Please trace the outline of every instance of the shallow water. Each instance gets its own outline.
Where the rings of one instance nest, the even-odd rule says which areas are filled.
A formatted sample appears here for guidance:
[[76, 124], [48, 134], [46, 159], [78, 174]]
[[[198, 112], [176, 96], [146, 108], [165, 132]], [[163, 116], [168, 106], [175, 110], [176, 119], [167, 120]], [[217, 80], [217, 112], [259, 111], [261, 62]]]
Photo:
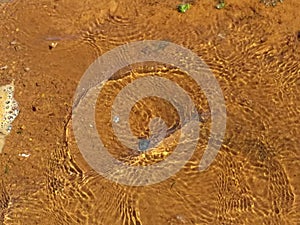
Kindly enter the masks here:
[[[216, 10], [214, 1], [190, 1], [192, 7], [184, 14], [177, 13], [176, 6], [181, 2], [167, 1], [78, 1], [65, 0], [57, 1], [14, 1], [0, 5], [0, 69], [0, 87], [15, 80], [15, 97], [19, 104], [20, 114], [13, 123], [13, 129], [6, 139], [6, 143], [0, 156], [1, 187], [0, 208], [0, 221], [4, 224], [110, 224], [114, 225], [187, 224], [285, 224], [298, 225], [300, 216], [299, 140], [300, 66], [299, 14], [300, 2], [295, 0], [285, 1], [270, 8], [259, 1], [233, 0], [228, 2], [224, 9]], [[162, 182], [147, 186], [126, 186], [110, 180], [97, 173], [82, 156], [74, 137], [72, 110], [83, 101], [74, 102], [74, 95], [78, 84], [84, 73], [97, 57], [123, 44], [140, 40], [162, 40], [175, 43], [191, 50], [205, 61], [220, 85], [226, 106], [226, 129], [225, 136], [217, 156], [205, 171], [199, 171], [199, 164], [207, 144], [212, 124], [212, 112], [205, 94], [187, 74], [174, 67], [152, 62], [131, 65], [115, 73], [105, 84], [97, 100], [95, 114], [97, 132], [111, 156], [132, 167], [154, 165], [167, 159], [173, 154], [182, 134], [188, 136], [184, 129], [185, 121], [180, 121], [180, 113], [167, 101], [154, 97], [146, 98], [136, 103], [130, 112], [129, 123], [135, 140], [157, 139], [144, 154], [121, 143], [114, 132], [111, 111], [116, 95], [135, 79], [156, 75], [170, 80], [186, 90], [197, 109], [200, 129], [197, 146], [191, 158], [177, 173]], [[120, 171], [107, 171], [111, 175], [135, 179], [135, 173]], [[161, 121], [154, 121], [152, 131], [147, 125], [156, 116], [164, 120], [167, 130], [161, 129]], [[120, 135], [130, 142], [128, 132]], [[120, 116], [117, 125], [123, 123]], [[160, 168], [166, 172], [171, 168]], [[82, 98], [90, 92], [83, 92]], [[129, 104], [130, 97], [123, 104]], [[120, 60], [121, 56], [110, 60]]]

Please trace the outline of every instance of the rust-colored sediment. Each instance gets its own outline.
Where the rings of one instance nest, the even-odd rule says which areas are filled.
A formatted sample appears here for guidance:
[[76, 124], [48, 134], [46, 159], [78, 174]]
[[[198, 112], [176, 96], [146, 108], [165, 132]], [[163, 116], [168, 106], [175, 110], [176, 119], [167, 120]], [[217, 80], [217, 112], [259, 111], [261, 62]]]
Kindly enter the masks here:
[[[227, 0], [224, 8], [218, 11], [215, 7], [217, 1], [189, 1], [192, 7], [185, 13], [178, 13], [177, 6], [181, 1], [167, 0], [163, 1], [149, 0], [84, 0], [43, 1], [31, 0], [16, 0], [0, 5], [0, 83], [0, 87], [15, 80], [15, 98], [20, 107], [20, 112], [13, 124], [13, 129], [5, 139], [5, 145], [0, 156], [0, 224], [15, 225], [19, 224], [102, 225], [177, 225], [184, 224], [219, 225], [223, 224], [240, 225], [268, 224], [279, 225], [299, 225], [300, 212], [299, 143], [300, 131], [300, 79], [299, 0], [286, 0], [270, 8], [258, 0]], [[225, 98], [227, 114], [227, 126], [224, 142], [215, 160], [206, 171], [200, 173], [197, 167], [206, 146], [206, 139], [209, 134], [209, 121], [202, 124], [201, 137], [194, 155], [182, 170], [169, 179], [153, 186], [134, 188], [116, 184], [99, 175], [85, 161], [80, 153], [73, 135], [71, 114], [74, 94], [80, 79], [91, 63], [99, 56], [120, 45], [136, 40], [167, 40], [188, 48], [198, 55], [208, 64], [219, 83]], [[163, 142], [151, 155], [136, 156], [111, 136], [110, 117], [108, 113], [117, 90], [130, 79], [130, 70], [127, 78], [110, 80], [96, 107], [96, 120], [99, 134], [113, 155], [131, 164], [143, 165], [167, 157], [175, 146], [180, 129]], [[160, 102], [161, 108], [157, 109], [150, 99], [138, 104], [133, 110], [140, 113], [132, 114], [131, 121], [134, 134], [147, 137], [148, 133], [145, 121], [155, 114], [168, 119], [167, 124], [176, 124], [178, 117], [167, 104]], [[200, 111], [209, 115], [209, 109], [202, 93], [194, 88], [194, 83], [186, 77], [172, 74], [173, 81], [182, 84], [196, 102]], [[143, 70], [136, 69], [135, 76], [143, 76]], [[166, 113], [163, 107], [170, 108]]]

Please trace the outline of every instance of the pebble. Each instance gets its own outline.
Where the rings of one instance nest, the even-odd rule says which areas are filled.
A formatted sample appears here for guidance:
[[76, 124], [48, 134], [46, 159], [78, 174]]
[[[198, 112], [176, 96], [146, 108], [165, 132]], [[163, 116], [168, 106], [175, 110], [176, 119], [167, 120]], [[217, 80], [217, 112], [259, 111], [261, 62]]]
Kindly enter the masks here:
[[5, 70], [9, 67], [6, 65], [1, 67], [0, 66], [0, 70]]
[[116, 124], [117, 123], [120, 121], [120, 118], [117, 116], [114, 116], [113, 120]]
[[26, 158], [30, 156], [30, 154], [22, 153], [18, 155], [21, 157], [22, 157]]
[[144, 151], [147, 150], [150, 144], [150, 140], [146, 139], [140, 139], [139, 142], [139, 149], [140, 151]]
[[56, 47], [58, 43], [56, 42], [52, 42], [49, 46], [50, 51], [51, 50]]

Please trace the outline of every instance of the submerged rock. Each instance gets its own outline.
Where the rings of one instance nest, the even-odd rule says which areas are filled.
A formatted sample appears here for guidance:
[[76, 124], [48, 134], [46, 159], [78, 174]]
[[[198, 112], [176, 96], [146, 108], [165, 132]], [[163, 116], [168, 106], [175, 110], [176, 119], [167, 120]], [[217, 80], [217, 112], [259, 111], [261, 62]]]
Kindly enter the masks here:
[[150, 140], [146, 139], [140, 139], [139, 142], [139, 150], [141, 151], [145, 151], [149, 148], [150, 142]]

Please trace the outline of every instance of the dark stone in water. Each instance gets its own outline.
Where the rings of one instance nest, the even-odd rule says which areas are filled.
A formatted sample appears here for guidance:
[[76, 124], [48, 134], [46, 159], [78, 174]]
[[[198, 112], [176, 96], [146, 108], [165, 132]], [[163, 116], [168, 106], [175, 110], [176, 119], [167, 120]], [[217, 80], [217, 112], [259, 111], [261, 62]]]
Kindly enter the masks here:
[[140, 151], [144, 151], [147, 150], [150, 144], [150, 140], [146, 139], [140, 139], [139, 142], [139, 149]]

